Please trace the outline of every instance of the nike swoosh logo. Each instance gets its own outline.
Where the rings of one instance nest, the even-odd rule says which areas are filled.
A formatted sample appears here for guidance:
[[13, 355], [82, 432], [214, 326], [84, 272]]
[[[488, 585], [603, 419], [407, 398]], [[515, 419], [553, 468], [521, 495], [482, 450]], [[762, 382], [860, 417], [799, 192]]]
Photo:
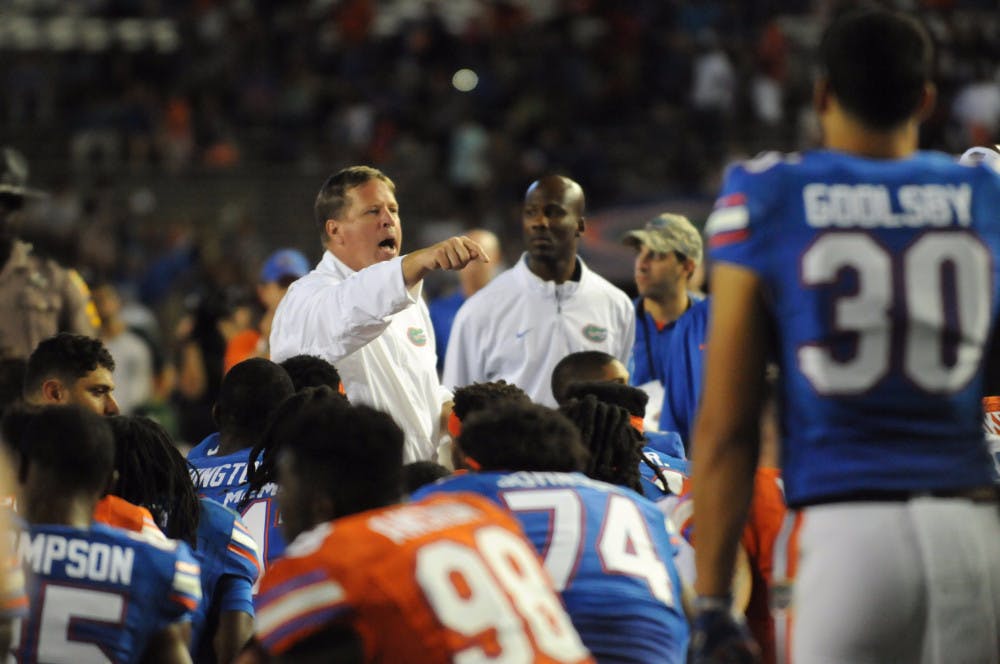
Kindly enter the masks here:
[[516, 338], [520, 339], [532, 329], [530, 328], [516, 333]]

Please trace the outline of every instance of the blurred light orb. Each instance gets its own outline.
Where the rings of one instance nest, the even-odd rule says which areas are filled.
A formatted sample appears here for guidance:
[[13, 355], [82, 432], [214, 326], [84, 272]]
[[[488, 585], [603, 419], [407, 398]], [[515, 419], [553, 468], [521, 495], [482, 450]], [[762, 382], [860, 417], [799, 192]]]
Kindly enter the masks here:
[[469, 92], [475, 89], [478, 83], [479, 79], [478, 75], [472, 70], [467, 68], [463, 68], [456, 71], [453, 76], [452, 80], [452, 84], [455, 89], [461, 92]]

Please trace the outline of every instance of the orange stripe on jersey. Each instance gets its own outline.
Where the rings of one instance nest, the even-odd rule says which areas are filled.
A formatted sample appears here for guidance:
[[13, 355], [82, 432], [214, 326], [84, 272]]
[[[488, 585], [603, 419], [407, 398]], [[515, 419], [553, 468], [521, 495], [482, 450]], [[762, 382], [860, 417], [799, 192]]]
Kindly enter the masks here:
[[170, 600], [182, 605], [190, 611], [197, 609], [199, 602], [195, 599], [190, 597], [174, 594], [170, 596]]
[[236, 554], [251, 562], [259, 575], [260, 573], [260, 565], [257, 557], [255, 553], [246, 550], [231, 543], [227, 547], [228, 551]]

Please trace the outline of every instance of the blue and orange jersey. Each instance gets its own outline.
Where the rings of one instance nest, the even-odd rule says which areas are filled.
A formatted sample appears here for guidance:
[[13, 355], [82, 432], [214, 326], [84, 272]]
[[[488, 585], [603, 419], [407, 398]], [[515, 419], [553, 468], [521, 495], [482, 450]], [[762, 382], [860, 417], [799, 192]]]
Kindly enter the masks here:
[[193, 470], [191, 474], [199, 497], [211, 499], [239, 513], [245, 526], [250, 530], [257, 545], [263, 569], [284, 552], [285, 542], [280, 526], [281, 520], [276, 498], [277, 486], [272, 483], [266, 485], [244, 504], [244, 497], [248, 489], [248, 468], [250, 449], [245, 449], [223, 456], [218, 455], [219, 437], [217, 433], [211, 435], [188, 453], [188, 461]]
[[254, 616], [253, 589], [261, 572], [257, 544], [237, 513], [212, 500], [203, 498], [200, 501], [200, 516], [195, 554], [201, 568], [203, 601], [192, 617], [191, 651], [195, 662], [215, 662], [212, 639], [218, 625], [219, 614], [238, 610]]
[[653, 503], [624, 488], [594, 480], [578, 473], [521, 472], [479, 472], [445, 478], [416, 492], [414, 497], [453, 492], [474, 492], [513, 512], [544, 563], [581, 637], [598, 661], [683, 663], [686, 659], [689, 630], [682, 608], [680, 582], [674, 560], [676, 551], [664, 524], [664, 516]]
[[12, 651], [19, 662], [72, 661], [139, 662], [151, 637], [169, 625], [189, 619], [201, 600], [200, 568], [186, 544], [170, 540], [157, 539], [95, 523], [88, 529], [51, 525], [31, 525], [16, 535], [17, 554], [27, 573], [30, 611], [16, 634]]
[[728, 169], [720, 199], [705, 225], [711, 259], [753, 272], [764, 295], [766, 325], [775, 332], [783, 438], [781, 463], [788, 505], [799, 506], [879, 492], [913, 493], [989, 486], [993, 472], [982, 430], [983, 360], [1000, 306], [1000, 223], [1000, 174], [985, 165], [967, 166], [942, 153], [920, 152], [899, 160], [873, 159], [826, 149], [789, 155], [770, 153]]
[[531, 545], [526, 541], [516, 521], [509, 514], [477, 495], [450, 495], [368, 511], [323, 524], [298, 536], [265, 574], [257, 600], [257, 638], [271, 654], [283, 654], [330, 627], [351, 628], [361, 641], [366, 662], [408, 663], [500, 660], [544, 664], [593, 662], [565, 612]]

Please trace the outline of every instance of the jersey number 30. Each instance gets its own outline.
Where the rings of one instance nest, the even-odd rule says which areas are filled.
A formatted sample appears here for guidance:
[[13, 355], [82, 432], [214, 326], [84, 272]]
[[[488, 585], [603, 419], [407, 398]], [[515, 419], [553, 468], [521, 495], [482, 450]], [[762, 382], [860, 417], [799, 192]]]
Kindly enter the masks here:
[[[798, 349], [798, 366], [819, 394], [827, 395], [851, 395], [870, 390], [891, 371], [894, 357], [899, 357], [905, 377], [927, 393], [953, 393], [963, 388], [978, 371], [983, 347], [989, 330], [992, 296], [992, 277], [990, 251], [971, 233], [948, 231], [925, 232], [900, 254], [893, 255], [870, 235], [862, 232], [829, 233], [818, 238], [801, 257], [801, 277], [804, 287], [818, 287], [836, 283], [845, 269], [856, 273], [856, 290], [838, 297], [833, 304], [834, 332], [856, 334], [856, 350], [850, 358], [837, 357], [827, 344], [807, 344]], [[905, 327], [895, 334], [893, 321], [901, 321]]]

